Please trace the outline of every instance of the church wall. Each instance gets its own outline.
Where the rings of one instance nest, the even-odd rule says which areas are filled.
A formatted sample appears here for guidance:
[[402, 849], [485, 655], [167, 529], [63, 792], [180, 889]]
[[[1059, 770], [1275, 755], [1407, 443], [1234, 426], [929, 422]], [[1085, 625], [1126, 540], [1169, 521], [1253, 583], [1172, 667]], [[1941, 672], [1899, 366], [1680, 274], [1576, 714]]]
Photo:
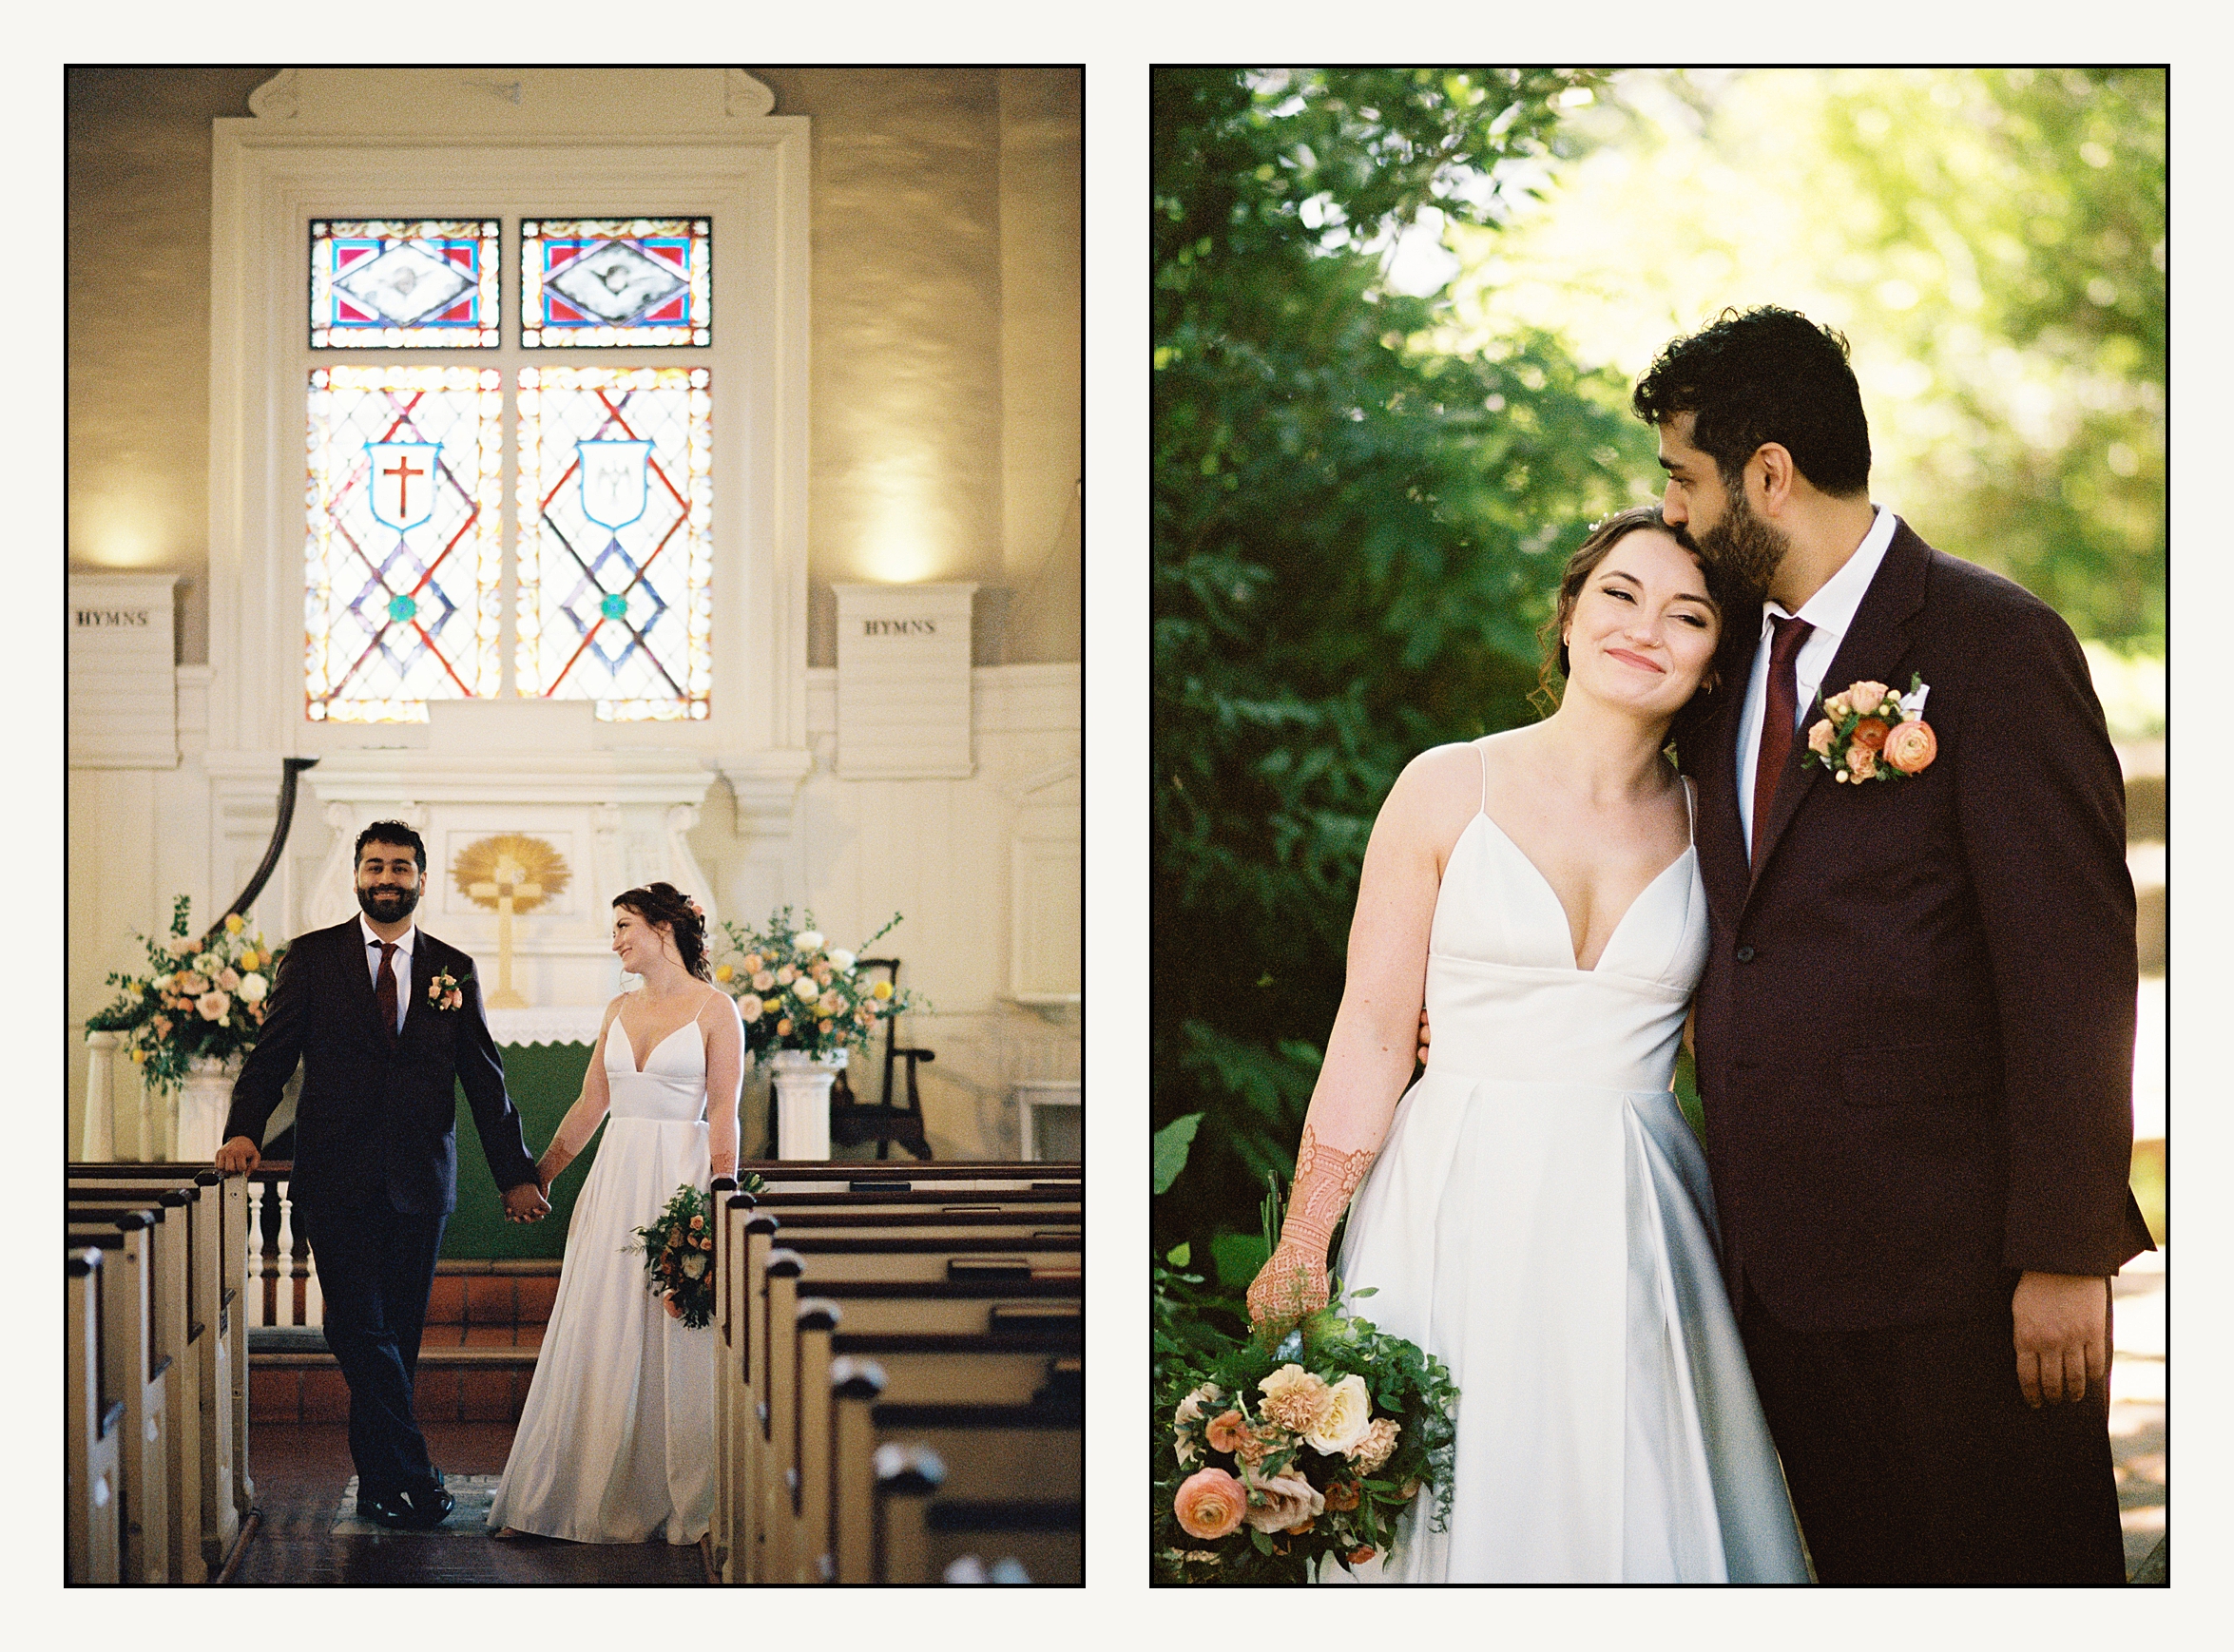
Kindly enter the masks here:
[[[727, 914], [757, 920], [781, 901], [811, 907], [832, 936], [851, 941], [900, 908], [909, 919], [889, 940], [938, 1011], [911, 1029], [940, 1060], [922, 1069], [932, 1134], [942, 1155], [1002, 1153], [1014, 1144], [1007, 1082], [1077, 1073], [1076, 1008], [1023, 1008], [1006, 1000], [1010, 832], [1019, 810], [1078, 794], [1079, 687], [1077, 662], [1083, 547], [1074, 488], [1080, 472], [1082, 86], [1073, 70], [755, 69], [785, 114], [812, 117], [809, 650], [816, 757], [787, 836], [750, 820], [738, 832], [728, 790], [715, 782], [691, 843]], [[201, 763], [208, 682], [210, 119], [247, 115], [247, 96], [276, 67], [73, 70], [68, 84], [70, 567], [178, 571], [181, 760], [176, 770], [83, 770], [70, 773], [68, 1066], [72, 1130], [84, 1100], [83, 1018], [108, 996], [105, 972], [136, 964], [130, 932], [164, 926], [174, 893], [192, 893], [200, 918], [232, 896], [271, 825], [223, 814]], [[976, 581], [977, 774], [963, 781], [843, 781], [833, 771], [834, 580]], [[291, 927], [330, 833], [306, 799], [285, 862], [257, 914], [270, 932]], [[1071, 769], [1020, 802], [1015, 786], [1062, 769]]]

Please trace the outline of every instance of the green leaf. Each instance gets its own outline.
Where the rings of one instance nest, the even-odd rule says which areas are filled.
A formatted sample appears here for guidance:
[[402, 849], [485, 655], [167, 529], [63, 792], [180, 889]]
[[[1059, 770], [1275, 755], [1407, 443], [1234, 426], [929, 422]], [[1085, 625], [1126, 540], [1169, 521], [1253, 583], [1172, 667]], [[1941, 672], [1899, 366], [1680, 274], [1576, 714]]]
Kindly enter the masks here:
[[1269, 1252], [1260, 1235], [1219, 1234], [1210, 1240], [1211, 1254], [1221, 1283], [1231, 1289], [1243, 1289], [1253, 1279], [1268, 1258]]
[[1166, 1255], [1166, 1259], [1174, 1268], [1184, 1268], [1189, 1265], [1191, 1258], [1191, 1244], [1184, 1241], [1171, 1249]]
[[1155, 1133], [1152, 1142], [1152, 1194], [1160, 1196], [1166, 1193], [1187, 1162], [1189, 1147], [1204, 1115], [1198, 1112], [1181, 1118]]

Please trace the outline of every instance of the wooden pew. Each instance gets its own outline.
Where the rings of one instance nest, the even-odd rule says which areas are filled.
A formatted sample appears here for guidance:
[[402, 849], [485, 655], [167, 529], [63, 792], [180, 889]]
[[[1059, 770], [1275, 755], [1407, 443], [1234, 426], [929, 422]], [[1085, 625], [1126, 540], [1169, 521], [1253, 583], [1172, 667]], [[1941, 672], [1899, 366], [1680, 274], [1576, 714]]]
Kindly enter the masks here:
[[210, 1570], [204, 1539], [202, 1453], [202, 1348], [215, 1337], [214, 1322], [205, 1331], [194, 1318], [192, 1207], [199, 1202], [194, 1192], [173, 1187], [149, 1196], [120, 1193], [99, 1198], [72, 1188], [67, 1210], [75, 1236], [79, 1222], [114, 1219], [141, 1209], [157, 1219], [144, 1239], [150, 1258], [151, 1305], [157, 1350], [171, 1360], [166, 1396], [167, 1478], [171, 1581], [200, 1584]]
[[155, 1219], [144, 1211], [106, 1220], [70, 1224], [67, 1242], [102, 1249], [103, 1356], [108, 1391], [122, 1398], [125, 1407], [119, 1441], [123, 1503], [120, 1513], [124, 1581], [133, 1584], [160, 1584], [171, 1581], [168, 1399], [171, 1360], [159, 1351], [154, 1324], [151, 1254], [146, 1239]]
[[66, 1579], [70, 1585], [118, 1585], [124, 1581], [119, 1512], [122, 1496], [121, 1435], [125, 1425], [125, 1402], [115, 1394], [104, 1359], [102, 1308], [103, 1252], [96, 1247], [66, 1250]]
[[838, 1194], [888, 1191], [951, 1190], [973, 1193], [1019, 1192], [1047, 1189], [1077, 1191], [1083, 1187], [1083, 1166], [1075, 1162], [926, 1162], [917, 1163], [861, 1162], [751, 1162], [740, 1167], [740, 1178], [755, 1173], [763, 1180], [760, 1197], [800, 1191]]
[[245, 1177], [226, 1178], [211, 1166], [104, 1164], [72, 1167], [69, 1177], [70, 1199], [80, 1204], [151, 1198], [173, 1190], [186, 1199], [190, 1281], [190, 1334], [198, 1380], [201, 1515], [205, 1564], [221, 1568], [234, 1545], [252, 1497], [246, 1479], [246, 1342], [241, 1290], [244, 1280], [247, 1206]]
[[935, 1454], [922, 1448], [887, 1444], [876, 1447], [874, 1453], [876, 1527], [875, 1582], [895, 1585], [919, 1586], [938, 1581], [933, 1565], [927, 1504], [945, 1481], [945, 1466]]
[[249, 1376], [248, 1330], [250, 1326], [248, 1259], [251, 1249], [260, 1247], [260, 1235], [252, 1232], [258, 1212], [251, 1177], [244, 1175], [226, 1176], [206, 1165], [74, 1162], [67, 1168], [72, 1182], [103, 1180], [161, 1184], [166, 1177], [192, 1181], [216, 1200], [219, 1235], [219, 1321], [222, 1368], [229, 1380], [228, 1414], [231, 1493], [237, 1520], [245, 1520], [255, 1499], [247, 1445]]

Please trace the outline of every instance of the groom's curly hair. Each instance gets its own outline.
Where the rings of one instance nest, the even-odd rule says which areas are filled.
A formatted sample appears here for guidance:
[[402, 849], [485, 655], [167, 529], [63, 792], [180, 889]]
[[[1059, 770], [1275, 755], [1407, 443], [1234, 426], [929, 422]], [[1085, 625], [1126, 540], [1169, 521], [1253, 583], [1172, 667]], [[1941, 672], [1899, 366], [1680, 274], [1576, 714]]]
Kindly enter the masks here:
[[1713, 459], [1725, 488], [1736, 489], [1746, 462], [1766, 443], [1781, 445], [1804, 478], [1824, 493], [1842, 498], [1866, 493], [1871, 456], [1866, 419], [1845, 336], [1787, 308], [1759, 306], [1742, 313], [1726, 307], [1710, 326], [1666, 345], [1632, 392], [1632, 409], [1645, 422], [1659, 427], [1686, 413], [1695, 415], [1690, 444]]
[[705, 953], [705, 925], [703, 916], [693, 904], [690, 897], [667, 882], [662, 881], [644, 887], [631, 889], [613, 898], [612, 906], [628, 910], [653, 926], [669, 926], [684, 969], [697, 979], [711, 981], [711, 969]]

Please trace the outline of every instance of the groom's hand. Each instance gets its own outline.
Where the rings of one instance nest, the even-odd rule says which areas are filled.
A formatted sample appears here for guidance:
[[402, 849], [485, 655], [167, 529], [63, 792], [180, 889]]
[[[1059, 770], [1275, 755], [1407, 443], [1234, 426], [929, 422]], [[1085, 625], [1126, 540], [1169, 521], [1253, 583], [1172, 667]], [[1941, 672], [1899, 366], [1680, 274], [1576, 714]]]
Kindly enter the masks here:
[[215, 1167], [221, 1173], [230, 1174], [255, 1171], [260, 1165], [260, 1154], [256, 1141], [246, 1136], [237, 1136], [224, 1143], [217, 1151], [213, 1160]]
[[504, 1190], [501, 1198], [507, 1220], [529, 1223], [539, 1220], [549, 1212], [550, 1205], [534, 1181], [528, 1181]]
[[2091, 1387], [2100, 1393], [2107, 1381], [2109, 1289], [2103, 1277], [2027, 1272], [2023, 1274], [2013, 1297], [2013, 1336], [2019, 1384], [2027, 1403], [2032, 1406], [2082, 1399]]
[[1423, 1007], [1420, 1017], [1416, 1056], [1416, 1064], [1424, 1067], [1429, 1058], [1431, 1036], [1428, 1012]]

